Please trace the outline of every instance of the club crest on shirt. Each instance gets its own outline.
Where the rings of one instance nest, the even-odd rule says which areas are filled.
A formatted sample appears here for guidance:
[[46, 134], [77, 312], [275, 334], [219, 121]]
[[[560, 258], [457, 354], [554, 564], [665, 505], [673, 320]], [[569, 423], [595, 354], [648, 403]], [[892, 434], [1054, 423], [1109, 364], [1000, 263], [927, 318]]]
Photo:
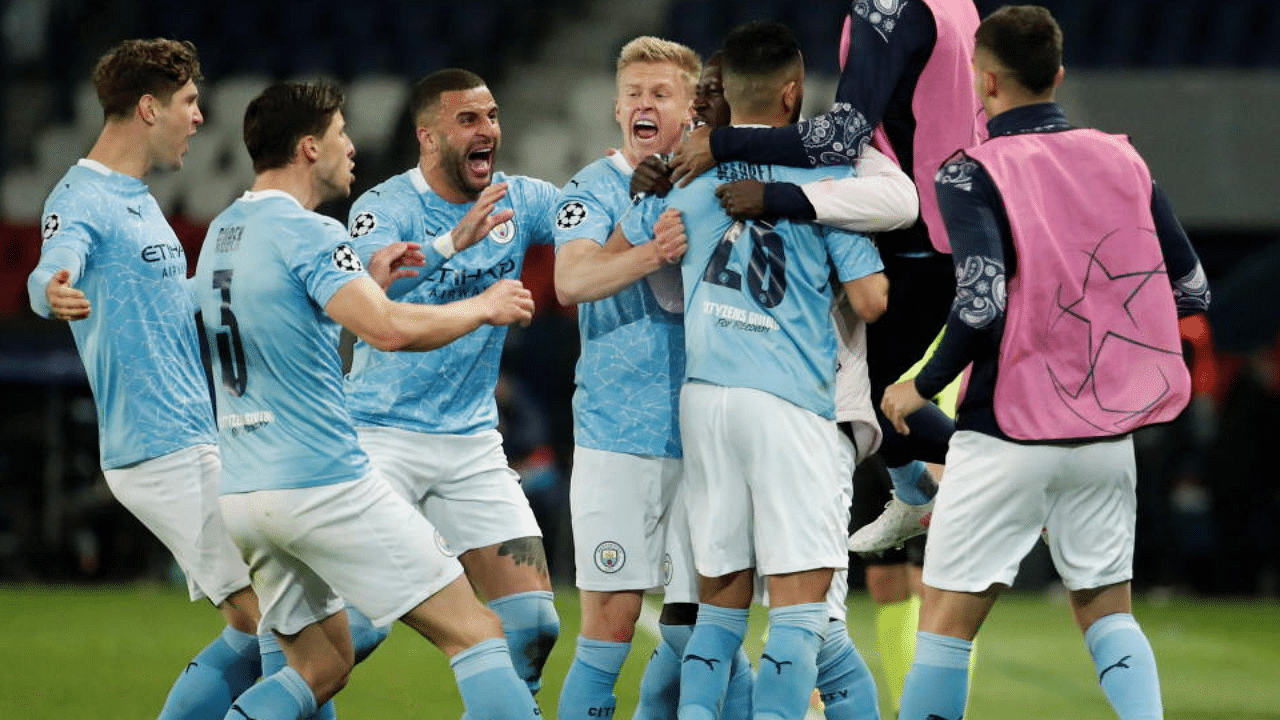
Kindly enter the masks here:
[[348, 272], [358, 272], [363, 271], [363, 266], [358, 256], [354, 250], [350, 245], [344, 243], [335, 248], [332, 257], [334, 265], [337, 269]]
[[612, 541], [604, 541], [598, 545], [594, 552], [594, 563], [599, 570], [605, 573], [614, 573], [620, 570], [625, 564], [626, 554], [621, 545]]
[[60, 230], [61, 222], [59, 215], [55, 213], [50, 213], [44, 220], [42, 226], [42, 240], [46, 241], [50, 239]]
[[673, 562], [670, 553], [665, 553], [661, 563], [661, 569], [662, 583], [664, 587], [668, 587], [671, 582], [673, 574]]
[[511, 242], [515, 235], [515, 230], [513, 221], [509, 220], [494, 228], [489, 234], [488, 237], [498, 244], [506, 244]]
[[564, 204], [557, 213], [556, 220], [556, 225], [558, 229], [566, 230], [574, 228], [581, 224], [587, 218], [588, 212], [586, 206], [582, 203], [578, 201], [571, 201]]
[[367, 234], [377, 227], [377, 221], [376, 216], [371, 212], [365, 211], [356, 215], [351, 223], [350, 232], [350, 237], [359, 237]]

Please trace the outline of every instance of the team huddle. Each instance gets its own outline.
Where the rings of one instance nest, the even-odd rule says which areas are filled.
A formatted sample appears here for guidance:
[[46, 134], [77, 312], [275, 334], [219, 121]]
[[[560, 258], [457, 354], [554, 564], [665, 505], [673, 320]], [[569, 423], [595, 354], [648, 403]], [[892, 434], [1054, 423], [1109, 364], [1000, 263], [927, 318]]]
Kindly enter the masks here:
[[[915, 646], [892, 697], [903, 720], [959, 720], [965, 712], [973, 637], [1034, 543], [1045, 537], [1112, 708], [1124, 719], [1163, 718], [1155, 658], [1130, 606], [1135, 505], [1132, 430], [1178, 416], [1190, 394], [1176, 318], [1208, 307], [1205, 274], [1169, 204], [1127, 139], [1069, 125], [1053, 95], [1063, 78], [1061, 30], [1043, 7], [1005, 7], [980, 22], [970, 0], [902, 0], [888, 8], [855, 1], [842, 31], [842, 79], [830, 112], [802, 120], [805, 68], [800, 46], [785, 24], [760, 20], [733, 29], [705, 63], [685, 45], [645, 35], [621, 47], [616, 76], [620, 147], [582, 169], [563, 186], [495, 170], [502, 136], [497, 102], [483, 78], [461, 68], [436, 71], [414, 83], [410, 101], [420, 161], [357, 197], [345, 226], [315, 208], [350, 194], [355, 164], [340, 89], [327, 83], [274, 83], [248, 104], [243, 125], [254, 185], [211, 222], [191, 279], [175, 236], [143, 179], [154, 169], [177, 169], [199, 124], [199, 60], [190, 42], [125, 40], [100, 59], [93, 76], [106, 119], [97, 143], [57, 184], [45, 204], [43, 254], [27, 286], [36, 313], [69, 322], [97, 403], [102, 470], [115, 496], [164, 542], [186, 574], [192, 599], [208, 598], [228, 624], [174, 682], [159, 718], [336, 718], [333, 698], [400, 619], [447, 655], [469, 719], [536, 718], [552, 702], [562, 720], [614, 717], [617, 685], [648, 591], [662, 590], [661, 641], [645, 667], [636, 719], [802, 719], [816, 690], [829, 720], [880, 718], [876, 682], [846, 628], [849, 551], [878, 557], [928, 529]], [[539, 527], [502, 448], [495, 391], [507, 327], [533, 318], [533, 295], [518, 281], [529, 246], [554, 245], [557, 298], [576, 306], [582, 345], [576, 373], [570, 507], [582, 624], [559, 698], [539, 698], [543, 666], [561, 634]], [[854, 472], [877, 467], [891, 499], [883, 515], [849, 537]], [[742, 644], [753, 603], [768, 606], [769, 636], [754, 667]], [[967, 383], [953, 419], [930, 400], [963, 374]], [[337, 348], [343, 327], [358, 338], [348, 373]]]

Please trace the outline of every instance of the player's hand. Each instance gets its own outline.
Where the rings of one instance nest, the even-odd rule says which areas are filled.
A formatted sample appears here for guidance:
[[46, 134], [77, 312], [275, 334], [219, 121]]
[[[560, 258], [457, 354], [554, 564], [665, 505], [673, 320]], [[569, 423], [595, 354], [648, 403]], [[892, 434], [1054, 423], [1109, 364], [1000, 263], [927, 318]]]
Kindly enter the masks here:
[[671, 169], [671, 182], [683, 187], [693, 179], [715, 166], [717, 162], [712, 153], [710, 139], [712, 127], [707, 124], [689, 131], [684, 139], [676, 147], [669, 162]]
[[633, 198], [642, 193], [648, 195], [662, 197], [671, 189], [670, 168], [661, 156], [655, 154], [646, 158], [635, 168], [630, 181], [630, 193]]
[[686, 235], [681, 213], [675, 209], [669, 208], [662, 213], [654, 227], [654, 239], [650, 244], [653, 248], [660, 263], [667, 264], [678, 264], [688, 248]]
[[57, 319], [70, 321], [81, 320], [88, 317], [91, 312], [91, 304], [82, 291], [70, 286], [70, 270], [63, 269], [56, 272], [45, 287], [46, 297], [54, 315]]
[[477, 298], [486, 309], [486, 324], [502, 326], [517, 323], [527, 327], [533, 316], [534, 304], [532, 294], [520, 281], [508, 278], [500, 280], [488, 288]]
[[394, 282], [401, 278], [418, 276], [418, 272], [410, 268], [425, 265], [425, 258], [419, 243], [402, 241], [390, 244], [378, 250], [371, 256], [368, 268], [369, 275], [385, 290]]
[[495, 228], [511, 219], [514, 215], [514, 210], [508, 209], [493, 213], [495, 206], [506, 195], [508, 188], [507, 183], [494, 183], [483, 189], [475, 203], [462, 218], [452, 233], [455, 250], [459, 252], [479, 242]]
[[906, 422], [906, 417], [921, 408], [927, 401], [916, 389], [913, 378], [893, 384], [886, 389], [882, 398], [881, 409], [897, 431], [904, 436], [909, 434], [909, 428]]
[[752, 179], [744, 179], [721, 185], [716, 189], [715, 193], [722, 207], [730, 217], [739, 220], [749, 220], [761, 217], [764, 213], [764, 203], [765, 183]]

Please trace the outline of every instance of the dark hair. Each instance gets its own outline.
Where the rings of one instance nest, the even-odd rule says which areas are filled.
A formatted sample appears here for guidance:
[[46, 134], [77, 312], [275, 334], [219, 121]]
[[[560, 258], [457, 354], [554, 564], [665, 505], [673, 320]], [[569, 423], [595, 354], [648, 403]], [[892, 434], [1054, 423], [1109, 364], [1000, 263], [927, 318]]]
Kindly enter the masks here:
[[165, 103], [169, 102], [175, 92], [191, 81], [201, 80], [200, 66], [195, 47], [191, 42], [158, 38], [154, 39], [134, 39], [122, 41], [100, 58], [93, 71], [92, 80], [106, 119], [126, 118], [144, 95], [151, 95]]
[[336, 85], [323, 81], [312, 83], [285, 82], [271, 85], [248, 104], [244, 120], [244, 140], [256, 172], [284, 167], [292, 161], [299, 141], [306, 136], [321, 136], [327, 130], [335, 114], [343, 108], [344, 96]]
[[461, 68], [449, 68], [434, 72], [418, 80], [413, 87], [410, 100], [410, 114], [415, 126], [423, 124], [424, 115], [439, 102], [441, 94], [445, 92], [461, 91], [486, 86], [485, 80], [475, 73]]
[[1002, 7], [985, 18], [980, 24], [975, 35], [976, 45], [992, 53], [998, 61], [1010, 70], [1019, 84], [1032, 93], [1039, 95], [1050, 89], [1062, 64], [1063, 36], [1060, 28], [1047, 8], [1031, 5]]
[[732, 29], [726, 37], [722, 50], [722, 71], [726, 73], [758, 77], [771, 75], [802, 60], [799, 43], [791, 29], [782, 22], [761, 20], [747, 23]]

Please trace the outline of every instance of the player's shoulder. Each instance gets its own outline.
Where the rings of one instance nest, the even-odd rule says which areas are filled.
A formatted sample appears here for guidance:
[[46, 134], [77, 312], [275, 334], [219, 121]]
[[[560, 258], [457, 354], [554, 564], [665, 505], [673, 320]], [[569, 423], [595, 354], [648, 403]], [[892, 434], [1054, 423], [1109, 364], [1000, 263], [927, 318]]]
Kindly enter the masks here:
[[395, 206], [403, 202], [404, 198], [416, 195], [417, 191], [409, 175], [414, 171], [411, 169], [392, 176], [375, 185], [362, 193], [352, 204], [353, 209], [360, 207], [380, 207]]
[[963, 150], [958, 150], [941, 165], [934, 178], [935, 184], [965, 191], [973, 190], [973, 181], [980, 172], [980, 163]]
[[511, 175], [501, 172], [496, 172], [493, 178], [493, 183], [506, 183], [508, 187], [508, 196], [518, 200], [530, 200], [542, 198], [555, 198], [560, 190], [552, 183], [542, 179], [524, 175]]
[[77, 207], [87, 210], [94, 208], [101, 212], [117, 207], [115, 203], [101, 201], [120, 193], [111, 181], [111, 177], [99, 171], [79, 165], [72, 165], [52, 188], [46, 199], [46, 206]]
[[584, 191], [604, 185], [628, 184], [629, 180], [630, 168], [624, 169], [625, 160], [620, 160], [620, 153], [599, 158], [580, 169], [566, 184], [563, 189], [567, 193], [575, 191], [580, 189]]

